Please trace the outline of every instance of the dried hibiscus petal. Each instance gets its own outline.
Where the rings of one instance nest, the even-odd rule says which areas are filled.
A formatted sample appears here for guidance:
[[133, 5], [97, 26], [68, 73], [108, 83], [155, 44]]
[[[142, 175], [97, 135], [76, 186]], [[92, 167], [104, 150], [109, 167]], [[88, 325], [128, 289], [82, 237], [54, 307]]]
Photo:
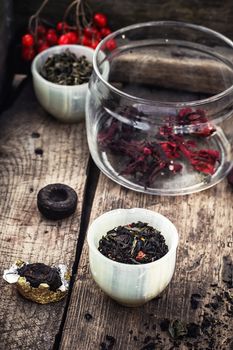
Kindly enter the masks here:
[[174, 134], [174, 129], [173, 127], [168, 125], [165, 125], [159, 128], [159, 135], [164, 136], [169, 136]]
[[197, 136], [206, 137], [210, 136], [212, 133], [216, 131], [216, 130], [213, 125], [209, 122], [204, 110], [196, 109], [198, 110], [194, 111], [190, 108], [184, 108], [183, 110], [182, 108], [178, 114], [178, 124], [181, 125], [189, 125], [196, 126], [195, 131], [192, 133]]
[[146, 155], [151, 155], [152, 154], [152, 150], [150, 148], [146, 147], [143, 148], [143, 153]]
[[215, 172], [216, 167], [216, 163], [220, 160], [220, 154], [218, 151], [214, 150], [207, 149], [203, 149], [195, 153], [190, 160], [191, 163], [195, 170], [196, 170], [203, 173], [213, 175]]
[[139, 251], [135, 259], [139, 261], [143, 259], [144, 258], [146, 254], [142, 251]]
[[115, 121], [113, 121], [110, 126], [103, 131], [98, 134], [98, 140], [102, 145], [106, 145], [107, 146], [109, 142], [111, 142], [114, 135], [117, 132], [118, 128], [118, 123]]
[[165, 142], [161, 142], [160, 145], [166, 155], [169, 159], [172, 159], [180, 157], [179, 149], [176, 143], [174, 142], [169, 141]]
[[192, 109], [190, 108], [182, 108], [179, 112], [178, 114], [178, 118], [182, 118], [191, 113], [192, 113]]
[[[157, 134], [153, 135], [130, 124], [124, 124], [118, 120], [113, 119], [110, 121], [106, 118], [99, 133], [98, 138], [99, 145], [106, 151], [110, 151], [114, 155], [119, 156], [119, 174], [127, 175], [133, 177], [137, 183], [144, 185], [145, 188], [152, 185], [156, 177], [160, 174], [175, 174], [181, 172], [183, 165], [179, 162], [172, 162], [175, 160], [185, 161], [191, 165], [193, 169], [204, 174], [212, 175], [216, 171], [217, 165], [220, 159], [220, 154], [217, 150], [205, 149], [199, 149], [199, 139], [208, 137], [216, 130], [212, 124], [208, 121], [205, 111], [200, 109], [194, 110], [191, 108], [184, 108], [179, 111], [177, 115], [164, 118], [167, 120], [165, 124], [159, 127]], [[124, 111], [123, 115], [130, 119], [130, 116], [137, 116], [137, 120], [145, 117], [141, 111], [140, 115], [137, 110], [128, 109]], [[187, 129], [182, 127], [188, 126]]]
[[193, 156], [193, 152], [195, 151], [191, 150], [190, 150], [189, 146], [186, 142], [186, 145], [183, 141], [180, 145], [179, 143], [179, 148], [184, 156], [188, 158], [189, 159]]
[[169, 166], [169, 170], [173, 173], [175, 174], [176, 173], [181, 171], [182, 169], [182, 165], [178, 163], [171, 163]]
[[210, 124], [206, 124], [208, 125], [198, 127], [198, 128], [194, 133], [196, 136], [207, 137], [209, 136], [217, 130], [209, 123]]

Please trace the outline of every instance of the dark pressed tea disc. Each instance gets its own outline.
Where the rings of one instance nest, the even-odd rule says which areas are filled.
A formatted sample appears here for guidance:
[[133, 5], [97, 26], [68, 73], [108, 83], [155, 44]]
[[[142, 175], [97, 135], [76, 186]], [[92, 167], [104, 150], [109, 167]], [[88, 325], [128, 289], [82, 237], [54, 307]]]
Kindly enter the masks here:
[[58, 269], [49, 266], [42, 263], [35, 263], [31, 264], [26, 264], [18, 270], [19, 275], [26, 278], [26, 281], [30, 283], [31, 287], [38, 288], [41, 283], [45, 283], [49, 285], [50, 290], [55, 291], [62, 285], [62, 283], [60, 275]]
[[103, 236], [99, 243], [99, 251], [104, 255], [110, 259], [119, 262], [129, 264], [143, 264], [152, 262], [161, 258], [168, 252], [168, 247], [165, 242], [164, 238], [159, 231], [146, 223], [139, 222], [133, 223], [123, 226], [119, 226], [107, 232], [106, 236]]
[[59, 301], [64, 298], [67, 293], [69, 287], [70, 275], [67, 270], [66, 266], [62, 264], [55, 266], [50, 266], [43, 263], [27, 263], [19, 259], [9, 269], [5, 270], [3, 277], [8, 283], [15, 284], [18, 291], [23, 297], [32, 301], [36, 302], [40, 304], [46, 304]]
[[77, 195], [75, 191], [70, 187], [64, 184], [51, 184], [46, 186], [39, 191], [37, 197], [37, 203], [39, 211], [48, 219], [57, 220], [65, 218], [69, 216], [75, 212], [77, 204]]

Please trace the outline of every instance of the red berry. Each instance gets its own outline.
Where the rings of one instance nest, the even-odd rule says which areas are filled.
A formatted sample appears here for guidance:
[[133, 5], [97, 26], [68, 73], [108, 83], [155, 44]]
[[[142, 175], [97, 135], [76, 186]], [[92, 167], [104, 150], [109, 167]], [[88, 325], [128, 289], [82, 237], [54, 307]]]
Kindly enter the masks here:
[[30, 34], [25, 34], [22, 38], [22, 45], [25, 47], [32, 47], [34, 44], [34, 37]]
[[111, 39], [107, 41], [106, 44], [106, 48], [110, 51], [114, 50], [116, 47], [116, 41], [113, 39]]
[[51, 29], [53, 28], [49, 29], [47, 33], [53, 34], [57, 34], [55, 29]]
[[85, 46], [89, 46], [90, 48], [91, 44], [91, 41], [88, 37], [84, 36], [82, 38], [81, 44]]
[[65, 45], [70, 44], [70, 40], [68, 36], [66, 35], [68, 34], [64, 34], [60, 36], [58, 40], [58, 44], [61, 45]]
[[30, 47], [23, 47], [22, 52], [22, 56], [23, 60], [27, 61], [31, 61], [35, 56], [35, 52], [34, 48]]
[[98, 46], [99, 42], [98, 40], [92, 40], [91, 43], [90, 47], [94, 49]]
[[46, 27], [43, 25], [38, 25], [36, 31], [38, 36], [41, 37], [45, 36], [47, 31]]
[[55, 31], [53, 32], [51, 31], [53, 30], [49, 31], [48, 32], [46, 36], [46, 41], [47, 41], [49, 45], [56, 45], [58, 41], [58, 39], [57, 35]]
[[100, 32], [101, 38], [103, 38], [107, 36], [111, 33], [111, 30], [109, 28], [105, 27], [103, 28], [101, 28]]
[[96, 26], [100, 28], [106, 27], [107, 23], [107, 17], [102, 13], [96, 13], [93, 18], [93, 20]]
[[45, 39], [43, 38], [39, 38], [37, 41], [37, 47], [41, 46], [45, 43]]
[[92, 38], [100, 34], [99, 33], [99, 32], [97, 28], [93, 27], [85, 27], [83, 30], [84, 37], [85, 35], [88, 38]]
[[102, 39], [101, 36], [99, 32], [97, 32], [97, 34], [92, 38], [98, 41], [99, 43]]
[[48, 43], [46, 42], [45, 41], [42, 45], [38, 46], [38, 49], [37, 50], [39, 53], [49, 48], [50, 47]]
[[66, 33], [66, 35], [69, 39], [69, 43], [72, 44], [76, 44], [78, 41], [78, 35], [74, 32], [70, 32]]
[[56, 28], [58, 32], [66, 32], [69, 28], [68, 24], [65, 22], [58, 22]]

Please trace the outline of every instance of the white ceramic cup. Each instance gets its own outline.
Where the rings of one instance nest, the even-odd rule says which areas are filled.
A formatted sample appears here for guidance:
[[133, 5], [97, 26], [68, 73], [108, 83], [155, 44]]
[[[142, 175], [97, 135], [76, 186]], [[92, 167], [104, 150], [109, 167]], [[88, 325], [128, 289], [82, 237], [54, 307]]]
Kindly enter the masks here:
[[32, 63], [32, 72], [34, 89], [38, 100], [45, 110], [58, 119], [64, 122], [77, 122], [85, 118], [85, 105], [88, 82], [80, 85], [66, 86], [53, 83], [43, 78], [40, 72], [41, 68], [49, 56], [63, 52], [68, 49], [78, 57], [85, 55], [87, 60], [92, 63], [94, 51], [93, 49], [80, 45], [60, 45], [49, 48], [36, 56]]
[[[88, 230], [87, 238], [89, 249], [89, 259], [91, 272], [94, 279], [101, 289], [108, 295], [121, 304], [128, 306], [139, 306], [154, 298], [164, 290], [169, 283], [174, 273], [176, 258], [176, 251], [178, 243], [178, 234], [175, 226], [171, 221], [159, 213], [140, 208], [134, 208], [132, 209], [117, 209], [105, 213], [93, 221]], [[169, 250], [167, 254], [158, 260], [147, 264], [135, 265], [120, 263], [112, 260], [106, 257], [98, 251], [99, 241], [110, 230], [120, 225], [125, 225], [140, 221], [147, 223], [161, 232], [164, 237]]]

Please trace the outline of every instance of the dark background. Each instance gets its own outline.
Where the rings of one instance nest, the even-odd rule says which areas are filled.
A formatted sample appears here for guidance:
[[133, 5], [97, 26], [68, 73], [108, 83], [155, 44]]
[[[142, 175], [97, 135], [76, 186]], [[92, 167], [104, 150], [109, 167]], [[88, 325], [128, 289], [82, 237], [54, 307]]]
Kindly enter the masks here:
[[[233, 38], [233, 0], [143, 0], [103, 0], [99, 1], [93, 0], [88, 1], [93, 11], [103, 11], [108, 17], [111, 28], [116, 29], [120, 27], [138, 22], [169, 19], [185, 21], [203, 25], [218, 31], [232, 38]], [[15, 17], [15, 28], [17, 32], [26, 26], [29, 16], [35, 12], [42, 2], [41, 0], [14, 0], [13, 5], [13, 10]], [[50, 0], [43, 13], [49, 20], [55, 22], [59, 21], [64, 13], [65, 9], [72, 1], [64, 0]]]
[[[110, 28], [114, 30], [130, 24], [158, 20], [178, 20], [206, 26], [219, 32], [233, 39], [233, 0], [227, 0], [144, 0], [104, 0], [100, 1], [90, 0], [88, 2], [93, 12], [102, 12], [106, 14], [108, 18]], [[27, 31], [28, 21], [30, 16], [35, 13], [42, 3], [42, 0], [0, 0], [0, 48], [1, 52], [0, 59], [0, 97], [2, 102], [7, 91], [7, 87], [10, 83], [13, 76], [17, 73], [30, 73], [30, 66], [21, 60], [20, 47], [21, 36]], [[68, 0], [50, 0], [42, 12], [41, 17], [52, 24], [62, 20], [65, 10], [72, 1]]]

